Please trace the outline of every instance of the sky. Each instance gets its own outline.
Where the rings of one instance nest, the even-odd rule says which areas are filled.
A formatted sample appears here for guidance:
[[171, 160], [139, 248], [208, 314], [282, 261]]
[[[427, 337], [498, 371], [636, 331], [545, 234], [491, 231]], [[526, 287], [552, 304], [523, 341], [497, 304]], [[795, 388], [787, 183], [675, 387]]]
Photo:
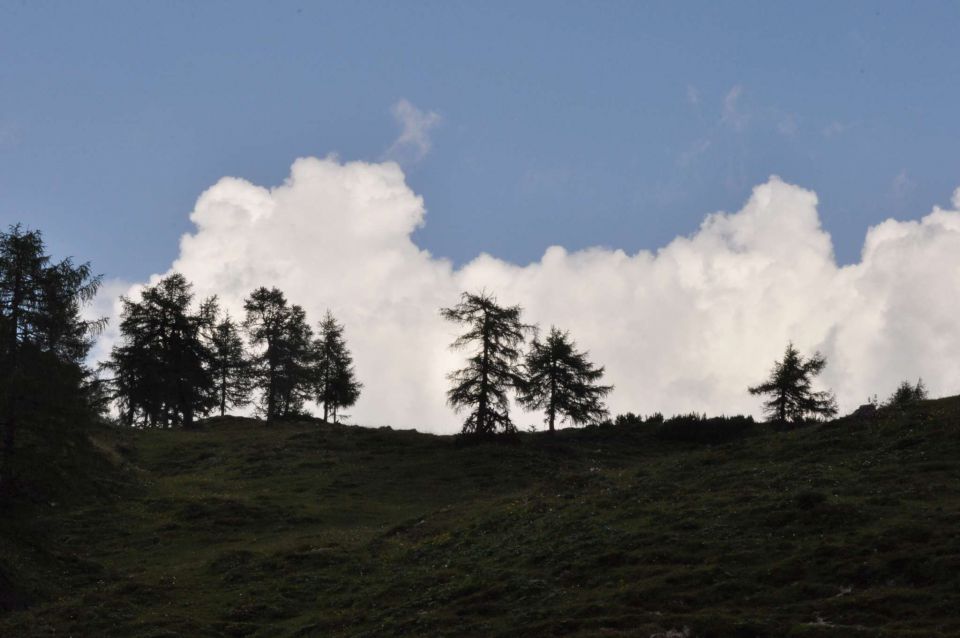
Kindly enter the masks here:
[[[368, 391], [355, 410], [356, 419], [445, 432], [457, 420], [443, 404], [444, 374], [459, 360], [445, 348], [453, 333], [435, 314], [464, 288], [487, 287], [505, 302], [523, 304], [533, 321], [568, 328], [618, 385], [609, 402], [616, 411], [751, 411], [757, 402], [741, 390], [766, 370], [789, 338], [832, 357], [826, 376], [846, 409], [921, 373], [935, 392], [960, 386], [960, 371], [939, 354], [960, 337], [950, 323], [958, 276], [954, 191], [960, 184], [960, 59], [955, 48], [960, 9], [958, 3], [478, 3], [0, 2], [0, 224], [23, 223], [43, 231], [52, 253], [90, 260], [107, 281], [99, 309], [115, 314], [114, 296], [175, 268], [197, 281], [198, 293], [219, 293], [233, 309], [253, 285], [278, 285], [316, 317], [329, 306], [344, 320]], [[108, 332], [97, 350], [106, 352], [115, 334]]]

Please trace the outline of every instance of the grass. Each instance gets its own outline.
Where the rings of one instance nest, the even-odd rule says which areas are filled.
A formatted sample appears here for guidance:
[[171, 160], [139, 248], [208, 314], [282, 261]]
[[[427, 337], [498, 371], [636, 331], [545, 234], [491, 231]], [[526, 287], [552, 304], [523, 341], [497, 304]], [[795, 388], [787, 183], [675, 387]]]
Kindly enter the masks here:
[[913, 408], [783, 432], [758, 427], [723, 445], [666, 441], [651, 427], [610, 427], [521, 435], [514, 443], [459, 445], [453, 437], [307, 423], [270, 425], [243, 419], [212, 419], [195, 431], [95, 431], [74, 479], [55, 505], [45, 499], [7, 507], [0, 526], [0, 614], [1, 636], [554, 636], [931, 637], [960, 635], [960, 398], [924, 402]]

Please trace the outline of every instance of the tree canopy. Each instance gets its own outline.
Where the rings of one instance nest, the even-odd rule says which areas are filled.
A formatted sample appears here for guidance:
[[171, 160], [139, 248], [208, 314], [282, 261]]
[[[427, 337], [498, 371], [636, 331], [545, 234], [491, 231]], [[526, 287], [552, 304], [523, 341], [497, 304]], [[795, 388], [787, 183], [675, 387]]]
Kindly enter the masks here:
[[222, 318], [209, 322], [210, 327], [206, 338], [210, 354], [210, 368], [213, 379], [217, 404], [221, 416], [225, 415], [228, 408], [242, 407], [249, 403], [252, 387], [251, 367], [245, 351], [243, 338], [238, 327], [228, 314]]
[[[40, 231], [25, 230], [17, 224], [0, 233], [0, 427], [3, 439], [3, 454], [0, 481], [5, 490], [10, 478], [10, 465], [20, 426], [34, 428], [71, 424], [94, 411], [91, 372], [83, 365], [93, 339], [106, 320], [85, 320], [80, 312], [98, 291], [101, 278], [92, 274], [89, 263], [75, 264], [70, 258], [55, 263], [48, 254]], [[52, 441], [57, 439], [46, 434], [40, 435]]]
[[522, 386], [523, 378], [516, 365], [521, 356], [520, 348], [530, 327], [520, 321], [521, 306], [499, 306], [495, 297], [486, 293], [463, 293], [460, 302], [453, 307], [441, 309], [441, 316], [467, 328], [450, 346], [455, 349], [469, 349], [471, 353], [464, 368], [452, 372], [448, 376], [453, 385], [448, 392], [448, 403], [457, 411], [470, 409], [462, 429], [463, 433], [481, 435], [516, 431], [509, 415], [508, 391]]
[[801, 422], [808, 418], [828, 418], [837, 414], [836, 400], [831, 391], [812, 391], [812, 380], [824, 370], [827, 360], [818, 352], [809, 358], [803, 358], [793, 344], [789, 342], [782, 360], [776, 362], [767, 380], [759, 385], [747, 388], [752, 395], [767, 395], [771, 397], [765, 401], [764, 408], [770, 420], [782, 423], [789, 422]]
[[303, 414], [305, 402], [312, 397], [314, 352], [312, 345], [312, 331], [306, 320], [306, 313], [301, 306], [288, 303], [280, 289], [260, 287], [252, 292], [245, 302], [246, 316], [244, 324], [252, 344], [260, 348], [251, 358], [253, 378], [261, 390], [261, 411], [268, 420], [295, 417]]
[[214, 380], [210, 370], [211, 354], [202, 337], [204, 330], [209, 330], [216, 311], [216, 299], [205, 300], [199, 311], [194, 311], [192, 286], [182, 274], [174, 273], [141, 291], [139, 300], [124, 297], [120, 324], [121, 342], [113, 348], [110, 360], [104, 367], [112, 372], [115, 395], [120, 405], [122, 418], [126, 424], [155, 427], [192, 426], [196, 417], [204, 415], [215, 405]]
[[917, 402], [928, 399], [928, 393], [922, 379], [918, 379], [917, 383], [913, 385], [907, 381], [903, 381], [889, 398], [885, 405], [895, 407], [904, 407]]
[[331, 416], [336, 423], [340, 408], [349, 407], [355, 404], [359, 397], [362, 385], [356, 380], [352, 356], [346, 345], [343, 327], [328, 309], [319, 326], [319, 337], [314, 341], [315, 373], [315, 392], [317, 402], [323, 405], [323, 417], [326, 422]]
[[604, 369], [595, 367], [587, 358], [587, 353], [577, 351], [576, 346], [567, 333], [552, 327], [546, 339], [542, 341], [535, 336], [524, 362], [524, 381], [519, 397], [521, 404], [531, 409], [542, 409], [546, 412], [545, 420], [550, 432], [554, 431], [557, 418], [568, 419], [575, 425], [597, 422], [606, 417], [607, 411], [602, 400], [614, 387], [597, 384], [603, 375]]

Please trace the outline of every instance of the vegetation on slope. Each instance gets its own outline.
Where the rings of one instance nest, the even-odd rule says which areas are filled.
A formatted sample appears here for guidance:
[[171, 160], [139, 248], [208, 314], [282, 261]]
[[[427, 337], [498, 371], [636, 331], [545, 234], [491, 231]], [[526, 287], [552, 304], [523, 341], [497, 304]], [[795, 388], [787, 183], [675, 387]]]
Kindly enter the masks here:
[[782, 432], [758, 425], [727, 444], [712, 446], [666, 440], [658, 426], [604, 427], [520, 435], [511, 443], [458, 444], [457, 439], [398, 430], [352, 428], [309, 422], [265, 427], [255, 420], [209, 419], [196, 430], [96, 431], [86, 473], [97, 476], [97, 490], [64, 490], [55, 505], [46, 499], [3, 512], [0, 534], [0, 602], [13, 609], [0, 616], [2, 636], [778, 636], [948, 636], [960, 634], [960, 483], [960, 399], [944, 399]]

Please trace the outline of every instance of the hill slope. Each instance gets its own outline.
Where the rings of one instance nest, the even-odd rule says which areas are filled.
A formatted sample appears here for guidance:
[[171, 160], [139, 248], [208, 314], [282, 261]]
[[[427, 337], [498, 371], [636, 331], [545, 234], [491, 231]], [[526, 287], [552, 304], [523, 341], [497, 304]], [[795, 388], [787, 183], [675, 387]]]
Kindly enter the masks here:
[[107, 498], [27, 506], [5, 513], [0, 530], [0, 589], [29, 607], [0, 615], [2, 636], [521, 636], [960, 636], [960, 398], [925, 402], [910, 410], [783, 432], [765, 430], [723, 446], [666, 443], [647, 429], [603, 428], [521, 436], [519, 443], [458, 446], [451, 437], [305, 423], [270, 426], [243, 419], [210, 420], [199, 431], [100, 432], [97, 446], [125, 479]]

